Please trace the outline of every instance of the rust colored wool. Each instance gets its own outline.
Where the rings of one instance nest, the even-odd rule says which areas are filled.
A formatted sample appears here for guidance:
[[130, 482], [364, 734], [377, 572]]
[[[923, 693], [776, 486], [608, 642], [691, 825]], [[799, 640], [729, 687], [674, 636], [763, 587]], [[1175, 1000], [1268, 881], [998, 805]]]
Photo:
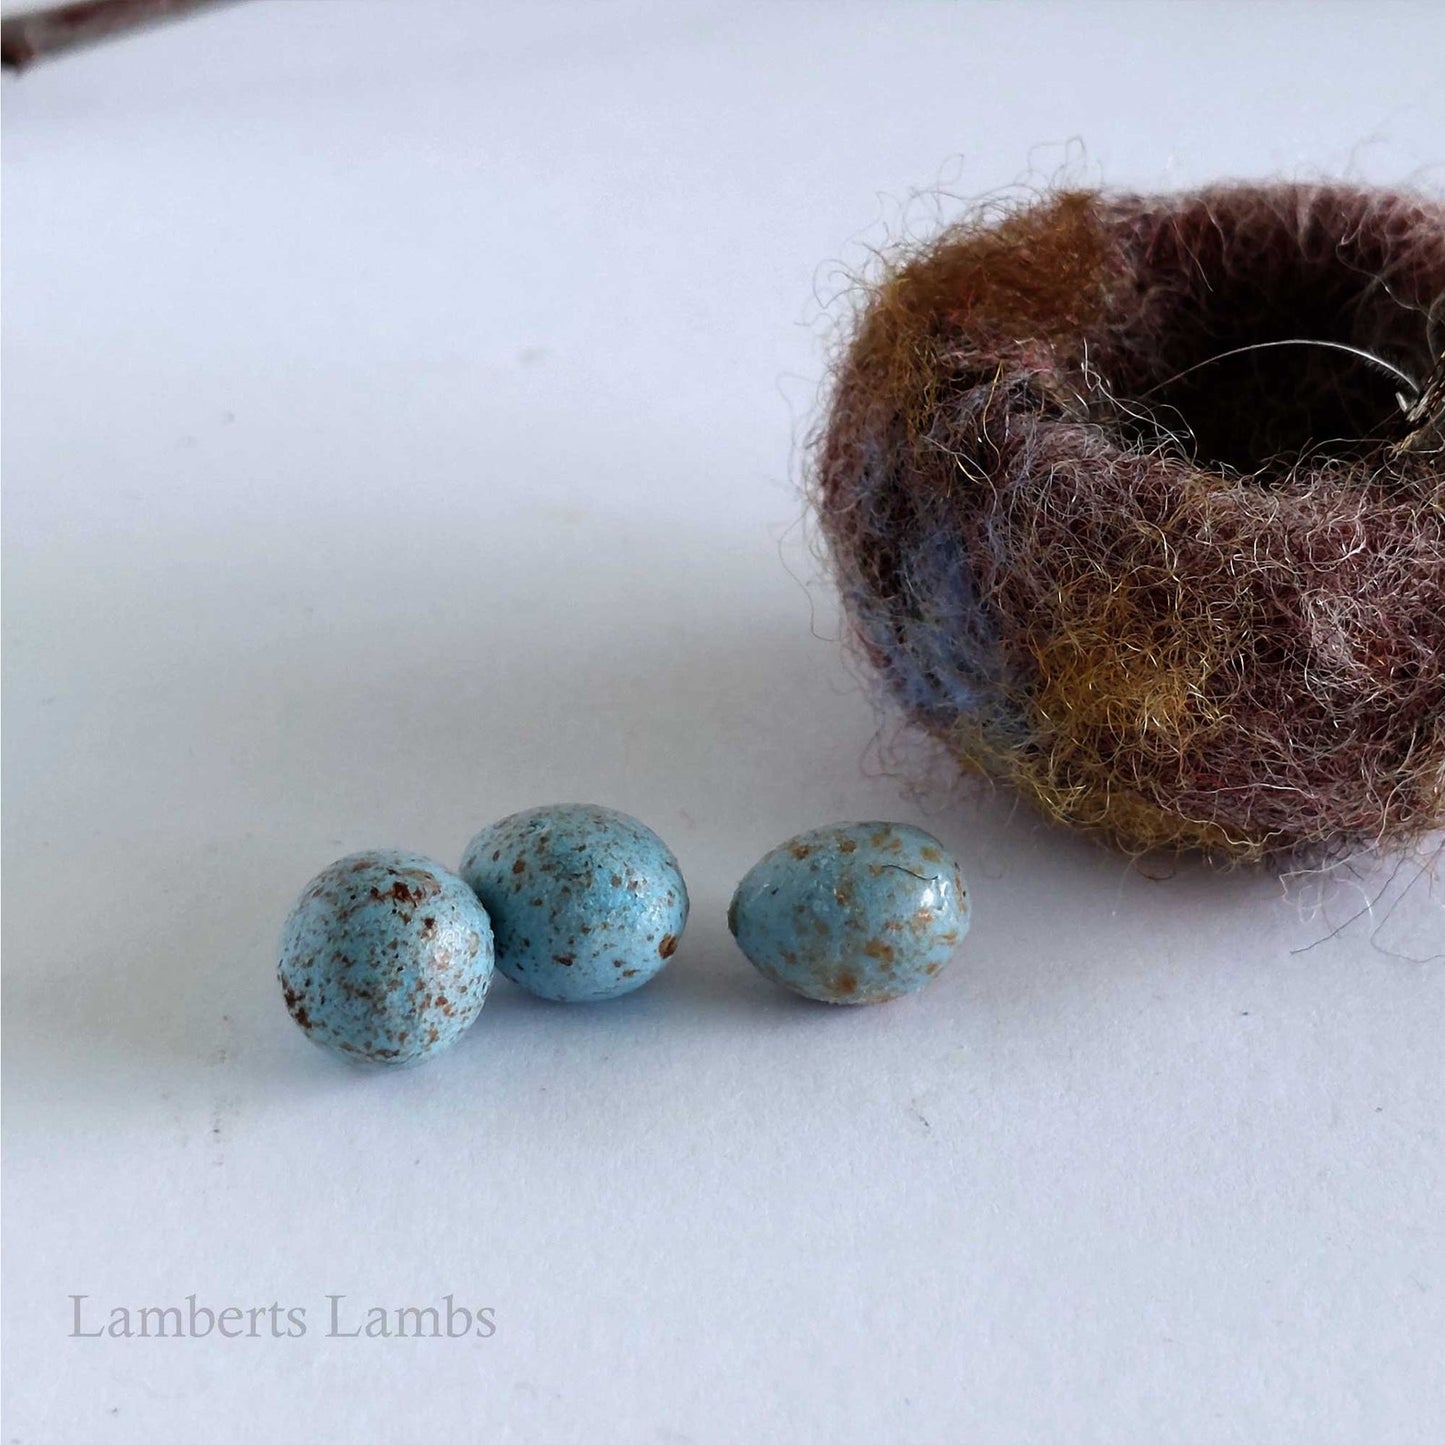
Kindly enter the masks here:
[[1072, 191], [972, 218], [895, 262], [867, 293], [839, 367], [813, 456], [812, 493], [857, 638], [903, 708], [971, 768], [1012, 785], [1052, 817], [1136, 852], [1179, 848], [1244, 859], [1410, 845], [1445, 823], [1445, 206], [1416, 196], [1341, 186], [1262, 185], [1144, 198]]

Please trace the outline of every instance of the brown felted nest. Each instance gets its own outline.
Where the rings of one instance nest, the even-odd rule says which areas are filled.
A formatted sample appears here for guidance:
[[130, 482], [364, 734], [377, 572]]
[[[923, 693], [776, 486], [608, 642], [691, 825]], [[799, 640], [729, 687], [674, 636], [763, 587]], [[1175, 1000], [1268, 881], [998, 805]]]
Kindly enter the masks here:
[[1013, 785], [1051, 816], [1135, 851], [1184, 847], [1239, 858], [1412, 843], [1445, 821], [1445, 206], [1415, 196], [1343, 186], [1229, 186], [1160, 199], [1071, 192], [965, 222], [893, 264], [865, 297], [814, 453], [813, 493], [846, 605], [864, 650], [908, 713], [973, 768]]

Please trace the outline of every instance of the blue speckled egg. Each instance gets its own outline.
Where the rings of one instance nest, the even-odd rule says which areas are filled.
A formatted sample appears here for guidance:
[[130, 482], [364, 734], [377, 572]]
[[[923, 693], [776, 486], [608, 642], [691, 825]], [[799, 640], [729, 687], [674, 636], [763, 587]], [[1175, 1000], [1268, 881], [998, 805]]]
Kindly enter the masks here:
[[637, 989], [662, 969], [677, 947], [688, 917], [688, 894], [675, 857], [663, 841], [638, 820], [606, 807], [575, 804], [542, 807], [516, 813], [479, 832], [467, 848], [459, 872], [476, 892], [494, 924], [497, 968], [506, 976], [542, 998], [580, 1003], [611, 998]]
[[313, 1042], [357, 1060], [399, 1067], [416, 1063], [453, 1043], [482, 1010], [493, 972], [492, 925], [468, 885], [444, 867], [418, 854], [394, 850], [376, 850], [343, 857], [307, 884], [282, 933], [278, 974], [290, 1014]]
[[884, 821], [832, 825], [805, 832], [767, 853], [740, 882], [729, 909], [729, 927], [746, 957], [769, 979], [810, 998], [839, 1005], [883, 1002], [922, 987], [943, 968], [970, 927], [967, 889], [957, 864], [938, 840], [918, 828]]

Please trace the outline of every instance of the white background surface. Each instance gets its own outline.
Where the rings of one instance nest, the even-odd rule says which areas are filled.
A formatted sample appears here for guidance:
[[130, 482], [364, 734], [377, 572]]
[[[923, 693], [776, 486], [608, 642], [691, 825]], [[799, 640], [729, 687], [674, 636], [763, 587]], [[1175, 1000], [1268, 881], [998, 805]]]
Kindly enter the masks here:
[[[1445, 1019], [1445, 887], [1411, 871], [1295, 882], [1186, 869], [1155, 882], [998, 804], [907, 790], [927, 761], [886, 727], [842, 653], [795, 487], [837, 297], [871, 247], [953, 208], [911, 188], [969, 194], [1055, 173], [1141, 188], [1281, 172], [1443, 185], [1445, 12], [1434, 6], [525, 6], [250, 4], [61, 61], [5, 85], [6, 875], [6, 1442], [967, 1442], [971, 1445], [1401, 1445], [1445, 1439], [1441, 1026]], [[574, 798], [627, 808], [671, 840], [690, 879], [695, 919], [669, 973], [637, 996], [591, 1010], [542, 1005], [500, 980], [478, 1025], [448, 1058], [399, 1077], [356, 1074], [310, 1046], [286, 1018], [271, 971], [278, 925], [305, 878], [347, 850], [396, 843], [454, 861], [476, 827], [519, 806]], [[976, 926], [952, 971], [925, 995], [876, 1010], [831, 1011], [780, 996], [731, 949], [722, 916], [733, 883], [764, 848], [811, 824], [877, 815], [923, 822], [958, 850], [975, 888]], [[71, 1340], [70, 1293], [96, 1310], [184, 1300], [306, 1308], [304, 1340]], [[446, 1293], [497, 1312], [492, 1340], [326, 1340], [325, 1303], [431, 1304]]]

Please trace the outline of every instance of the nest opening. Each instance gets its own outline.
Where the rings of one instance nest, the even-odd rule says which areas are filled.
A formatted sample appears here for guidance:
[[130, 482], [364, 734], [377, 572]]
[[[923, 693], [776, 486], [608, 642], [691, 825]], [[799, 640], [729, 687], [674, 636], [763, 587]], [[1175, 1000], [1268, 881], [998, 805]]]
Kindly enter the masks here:
[[1359, 250], [1384, 249], [1391, 238], [1384, 233], [1347, 255], [1338, 245], [1313, 247], [1285, 215], [1265, 215], [1265, 228], [1216, 236], [1214, 246], [1184, 249], [1156, 241], [1127, 305], [1150, 296], [1148, 335], [1132, 337], [1132, 354], [1116, 358], [1128, 428], [1136, 441], [1149, 426], [1174, 438], [1196, 465], [1272, 479], [1282, 479], [1303, 463], [1355, 462], [1369, 457], [1398, 436], [1402, 374], [1414, 381], [1429, 375], [1432, 363], [1425, 318], [1417, 307], [1406, 306], [1359, 263]]

